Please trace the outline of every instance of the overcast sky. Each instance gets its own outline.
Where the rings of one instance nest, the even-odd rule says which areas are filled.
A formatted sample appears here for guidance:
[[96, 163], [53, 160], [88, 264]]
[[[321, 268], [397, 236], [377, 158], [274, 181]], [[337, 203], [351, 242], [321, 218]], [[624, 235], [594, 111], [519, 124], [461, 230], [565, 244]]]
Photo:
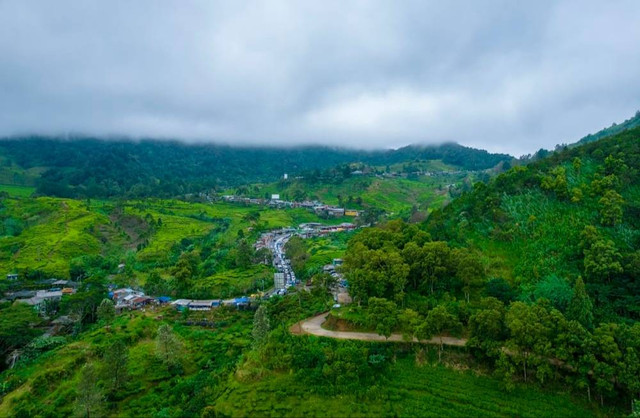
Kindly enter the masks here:
[[640, 107], [640, 1], [478, 1], [397, 1], [227, 1], [0, 0], [0, 135], [85, 133], [94, 135], [166, 138], [245, 144], [291, 144], [314, 143], [372, 148], [447, 141], [518, 155], [576, 139], [632, 116]]

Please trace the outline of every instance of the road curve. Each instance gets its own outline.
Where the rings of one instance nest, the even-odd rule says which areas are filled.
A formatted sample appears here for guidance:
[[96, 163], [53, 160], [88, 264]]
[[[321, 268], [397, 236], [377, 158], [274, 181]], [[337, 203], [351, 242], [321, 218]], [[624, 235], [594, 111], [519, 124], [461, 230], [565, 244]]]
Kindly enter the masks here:
[[[295, 324], [290, 328], [290, 332], [299, 335], [306, 334], [331, 338], [369, 341], [390, 342], [388, 341], [399, 342], [404, 341], [401, 334], [393, 334], [388, 338], [375, 333], [361, 332], [334, 331], [325, 329], [321, 326], [325, 321], [329, 313], [324, 313], [299, 322]], [[466, 345], [467, 340], [458, 338], [442, 336], [442, 344], [444, 345], [461, 347]], [[433, 344], [440, 345], [440, 337], [436, 337], [428, 340], [420, 340], [421, 343]], [[413, 342], [419, 342], [414, 337]]]

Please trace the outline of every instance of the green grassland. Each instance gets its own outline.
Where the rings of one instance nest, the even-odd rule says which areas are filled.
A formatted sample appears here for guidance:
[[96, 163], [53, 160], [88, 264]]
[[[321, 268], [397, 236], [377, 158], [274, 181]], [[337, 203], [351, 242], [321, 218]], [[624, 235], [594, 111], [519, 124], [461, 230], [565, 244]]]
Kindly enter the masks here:
[[286, 199], [317, 199], [327, 204], [344, 206], [348, 208], [360, 209], [369, 206], [384, 210], [390, 214], [398, 214], [414, 207], [427, 211], [442, 207], [450, 198], [448, 185], [461, 186], [470, 174], [459, 173], [433, 176], [423, 176], [412, 178], [383, 178], [368, 176], [353, 176], [338, 184], [318, 183], [310, 184], [301, 180], [291, 180], [275, 183], [255, 186], [248, 194], [254, 196], [263, 196], [277, 193]]
[[[55, 277], [68, 277], [70, 263], [75, 258], [90, 255], [112, 256], [123, 261], [132, 253], [136, 262], [149, 266], [169, 266], [173, 246], [185, 239], [196, 239], [215, 233], [216, 246], [231, 247], [236, 245], [239, 232], [254, 239], [259, 230], [266, 230], [320, 220], [316, 215], [303, 209], [279, 210], [262, 207], [220, 203], [210, 204], [185, 202], [173, 200], [156, 200], [119, 202], [103, 201], [83, 201], [68, 199], [42, 197], [38, 198], [4, 198], [0, 216], [7, 229], [0, 238], [0, 271], [37, 269]], [[249, 221], [246, 215], [258, 213], [257, 221]], [[350, 218], [343, 218], [332, 222], [344, 221]]]
[[[214, 329], [185, 325], [173, 309], [169, 308], [159, 312], [137, 312], [117, 317], [113, 323], [106, 326], [96, 324], [79, 338], [43, 354], [34, 361], [22, 363], [15, 368], [4, 373], [2, 391], [4, 396], [0, 402], [0, 416], [69, 416], [74, 414], [74, 402], [78, 389], [80, 370], [87, 361], [95, 364], [100, 374], [110, 366], [103, 358], [115, 338], [127, 344], [128, 361], [126, 366], [128, 377], [124, 387], [106, 401], [106, 413], [111, 416], [190, 416], [203, 408], [217, 392], [216, 384], [225, 379], [242, 352], [250, 343], [251, 313], [220, 309], [209, 313], [191, 314], [191, 320], [207, 320], [217, 325]], [[155, 338], [157, 328], [168, 318], [182, 345], [179, 372], [169, 369], [155, 355]]]
[[228, 416], [319, 416], [323, 417], [340, 416], [397, 416], [401, 417], [430, 416], [436, 417], [449, 416], [482, 416], [493, 417], [510, 416], [537, 417], [578, 416], [583, 417], [603, 415], [600, 411], [567, 394], [557, 394], [530, 387], [517, 387], [512, 391], [506, 392], [502, 383], [497, 379], [465, 370], [458, 370], [440, 365], [431, 364], [417, 365], [413, 357], [405, 357], [393, 364], [387, 374], [364, 394], [359, 396], [346, 392], [333, 395], [324, 395], [309, 387], [301, 387], [295, 376], [288, 374], [274, 374], [258, 381], [250, 382], [232, 381], [215, 406], [216, 411]]
[[0, 192], [6, 192], [9, 196], [14, 197], [28, 197], [32, 195], [35, 191], [35, 187], [25, 186], [12, 185], [0, 184]]

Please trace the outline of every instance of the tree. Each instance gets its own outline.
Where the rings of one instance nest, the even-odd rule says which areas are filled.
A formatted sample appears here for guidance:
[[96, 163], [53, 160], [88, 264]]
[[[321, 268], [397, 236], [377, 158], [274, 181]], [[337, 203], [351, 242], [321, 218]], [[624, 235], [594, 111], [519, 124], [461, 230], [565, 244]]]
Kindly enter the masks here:
[[253, 249], [245, 239], [242, 239], [238, 245], [237, 250], [235, 262], [236, 266], [243, 269], [246, 269], [251, 266], [254, 253]]
[[110, 299], [104, 298], [98, 307], [97, 312], [98, 319], [105, 322], [110, 322], [115, 316], [115, 308], [113, 303]]
[[501, 352], [501, 341], [505, 340], [506, 332], [504, 321], [505, 311], [504, 304], [499, 300], [492, 297], [482, 299], [481, 304], [482, 308], [469, 318], [469, 322], [470, 338], [467, 344], [470, 347], [478, 349], [485, 355], [489, 357], [498, 357]]
[[429, 311], [425, 321], [418, 332], [419, 337], [422, 339], [428, 339], [437, 335], [439, 339], [438, 352], [439, 361], [441, 361], [441, 356], [443, 349], [443, 337], [442, 333], [446, 331], [458, 331], [462, 326], [457, 318], [447, 311], [446, 307], [440, 305]]
[[599, 209], [601, 217], [601, 224], [608, 226], [614, 226], [621, 221], [623, 213], [622, 207], [624, 203], [624, 200], [620, 194], [614, 190], [608, 190], [599, 201]]
[[487, 282], [485, 289], [486, 296], [495, 298], [507, 304], [516, 299], [517, 295], [516, 291], [512, 287], [505, 279], [501, 278], [493, 278]]
[[622, 255], [617, 251], [614, 241], [602, 239], [598, 239], [588, 248], [584, 249], [584, 266], [585, 274], [590, 278], [601, 280], [610, 281], [613, 275], [621, 273], [623, 270], [620, 260]]
[[32, 340], [42, 334], [42, 331], [36, 328], [42, 321], [32, 307], [25, 304], [20, 303], [11, 305], [7, 304], [0, 304], [0, 359], [3, 360], [5, 356], [14, 350], [22, 348]]
[[579, 157], [575, 157], [572, 161], [572, 166], [575, 173], [579, 175], [581, 171], [582, 165], [582, 161]]
[[454, 250], [452, 257], [456, 264], [456, 274], [463, 284], [463, 290], [467, 303], [469, 303], [471, 290], [481, 287], [484, 280], [485, 274], [484, 268], [479, 258], [473, 254], [466, 250]]
[[403, 340], [408, 341], [412, 341], [416, 335], [421, 322], [421, 319], [418, 313], [411, 309], [404, 309], [398, 314], [397, 321], [399, 326], [402, 333]]
[[115, 393], [121, 388], [128, 378], [127, 366], [128, 356], [128, 352], [127, 347], [123, 341], [119, 339], [115, 339], [106, 349], [103, 356], [104, 364], [104, 375], [108, 383], [110, 390]]
[[406, 283], [409, 272], [409, 266], [405, 264], [401, 256], [397, 250], [389, 246], [383, 249], [370, 250], [361, 242], [356, 242], [355, 245], [350, 245], [344, 260], [343, 269], [350, 285], [350, 292], [356, 301], [366, 303], [370, 297], [392, 299], [398, 303], [403, 300]]
[[533, 353], [539, 358], [544, 358], [548, 353], [545, 351], [550, 347], [549, 340], [550, 329], [547, 326], [548, 322], [546, 318], [548, 314], [544, 308], [536, 304], [530, 305], [520, 302], [513, 302], [505, 317], [505, 322], [511, 336], [507, 342], [507, 347], [514, 352], [512, 358], [518, 364], [522, 366], [524, 380], [527, 381], [529, 376], [528, 369]]
[[255, 344], [259, 346], [263, 345], [267, 338], [270, 328], [270, 322], [267, 313], [266, 306], [263, 304], [261, 304], [256, 311], [254, 317], [252, 335], [254, 339]]
[[581, 277], [578, 277], [574, 285], [572, 297], [567, 310], [567, 318], [571, 320], [576, 320], [586, 328], [591, 329], [593, 325], [593, 305], [586, 291], [585, 285]]
[[184, 294], [191, 288], [191, 281], [198, 273], [198, 266], [200, 259], [199, 253], [192, 251], [189, 252], [185, 252], [181, 254], [175, 266], [172, 270], [174, 277], [174, 288], [178, 294]]
[[144, 291], [149, 295], [166, 295], [170, 293], [170, 288], [169, 283], [160, 276], [157, 271], [152, 271], [149, 276], [145, 282], [144, 287]]
[[395, 303], [383, 298], [370, 297], [368, 303], [368, 319], [370, 327], [374, 327], [377, 333], [384, 336], [388, 339], [397, 323], [397, 307]]
[[558, 198], [564, 198], [568, 196], [568, 184], [566, 175], [566, 171], [564, 167], [559, 166], [551, 170], [550, 174], [543, 177], [541, 183], [542, 189], [552, 191], [555, 193]]
[[450, 258], [451, 252], [446, 242], [429, 242], [424, 244], [422, 254], [422, 260], [423, 276], [428, 286], [429, 291], [432, 295], [435, 291], [435, 285], [445, 277], [450, 271]]
[[572, 297], [572, 290], [568, 281], [555, 275], [550, 275], [537, 283], [534, 292], [535, 300], [542, 299], [546, 299], [550, 301], [555, 308], [563, 312], [566, 311], [568, 305]]
[[76, 403], [76, 411], [78, 415], [88, 418], [101, 415], [104, 408], [104, 397], [101, 390], [98, 385], [98, 380], [96, 371], [93, 363], [87, 363], [82, 367], [78, 384]]
[[162, 361], [164, 363], [169, 366], [173, 366], [179, 362], [181, 353], [182, 345], [174, 333], [171, 327], [167, 324], [163, 324], [158, 328], [156, 340], [156, 354]]

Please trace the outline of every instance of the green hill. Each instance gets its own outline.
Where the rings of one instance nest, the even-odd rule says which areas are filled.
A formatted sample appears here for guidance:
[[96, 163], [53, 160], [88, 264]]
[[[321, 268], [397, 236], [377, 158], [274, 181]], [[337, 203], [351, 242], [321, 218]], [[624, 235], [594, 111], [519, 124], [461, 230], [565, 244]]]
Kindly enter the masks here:
[[387, 151], [367, 151], [314, 146], [291, 148], [235, 147], [216, 145], [187, 145], [176, 142], [112, 140], [108, 141], [86, 138], [64, 140], [53, 138], [28, 137], [24, 138], [5, 138], [0, 140], [0, 184], [36, 186], [38, 194], [58, 197], [91, 198], [109, 198], [174, 197], [216, 189], [260, 182], [272, 182], [282, 177], [284, 173], [294, 176], [306, 171], [359, 162], [374, 165], [388, 165], [417, 160], [436, 160], [468, 170], [488, 169], [512, 157], [502, 154], [493, 154], [455, 144], [446, 144], [439, 146], [409, 147]]
[[523, 298], [547, 278], [556, 276], [573, 280], [580, 275], [584, 278], [590, 294], [596, 303], [599, 318], [614, 318], [618, 316], [640, 319], [640, 283], [639, 278], [640, 243], [640, 128], [636, 128], [554, 154], [550, 157], [523, 167], [516, 167], [484, 184], [476, 184], [473, 191], [465, 194], [443, 210], [435, 212], [428, 221], [428, 230], [437, 238], [478, 249], [490, 259], [489, 275], [505, 278], [521, 292]]
[[614, 135], [622, 132], [626, 130], [635, 128], [640, 126], [640, 111], [637, 111], [634, 117], [630, 118], [619, 124], [614, 123], [612, 126], [603, 129], [594, 134], [590, 134], [584, 137], [578, 141], [575, 145], [579, 145], [584, 144], [595, 141], [599, 139]]

